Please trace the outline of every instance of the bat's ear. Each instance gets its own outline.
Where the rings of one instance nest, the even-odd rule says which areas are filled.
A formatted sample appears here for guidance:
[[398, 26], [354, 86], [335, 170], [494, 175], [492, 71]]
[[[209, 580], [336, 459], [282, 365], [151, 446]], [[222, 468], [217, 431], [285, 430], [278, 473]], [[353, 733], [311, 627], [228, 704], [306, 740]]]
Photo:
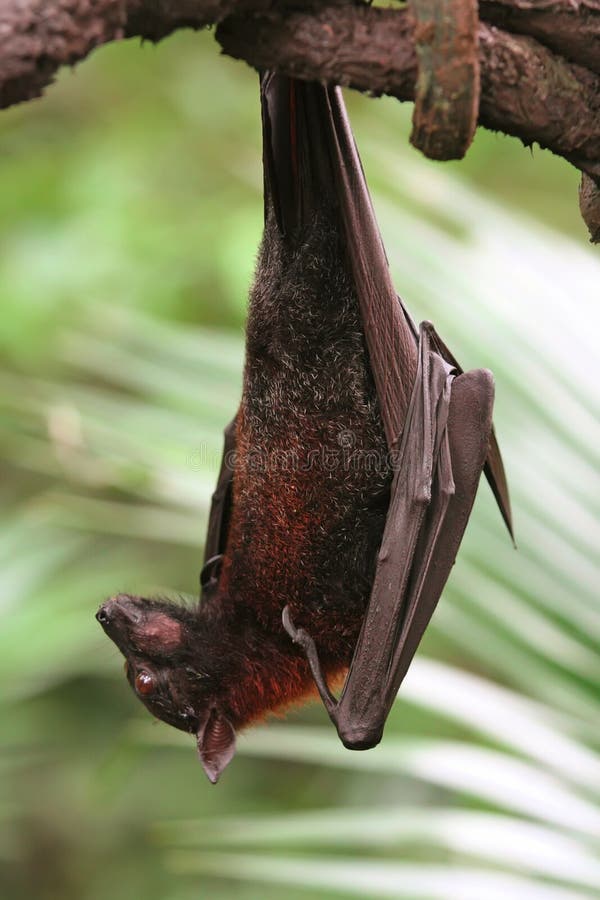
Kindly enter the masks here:
[[213, 708], [197, 733], [197, 746], [201, 763], [210, 781], [214, 784], [218, 779], [235, 754], [236, 735], [233, 727], [229, 719], [215, 708]]

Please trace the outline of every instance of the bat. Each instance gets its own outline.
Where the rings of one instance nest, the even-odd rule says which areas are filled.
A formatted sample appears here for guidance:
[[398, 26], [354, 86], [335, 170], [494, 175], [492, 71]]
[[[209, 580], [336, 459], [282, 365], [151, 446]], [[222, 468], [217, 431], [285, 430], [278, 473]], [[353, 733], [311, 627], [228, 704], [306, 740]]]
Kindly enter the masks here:
[[[319, 693], [345, 747], [362, 750], [378, 744], [391, 706], [455, 561], [483, 468], [512, 536], [511, 513], [506, 479], [492, 424], [493, 378], [486, 370], [464, 373], [429, 322], [417, 328], [394, 290], [359, 157], [339, 90], [269, 72], [261, 76], [265, 225], [249, 307], [241, 405], [226, 431], [223, 460], [211, 506], [198, 607], [122, 594], [103, 602], [96, 617], [126, 658], [126, 675], [136, 694], [154, 716], [195, 736], [200, 760], [209, 779], [215, 783], [234, 755], [237, 731]], [[345, 679], [338, 699], [331, 690]]]

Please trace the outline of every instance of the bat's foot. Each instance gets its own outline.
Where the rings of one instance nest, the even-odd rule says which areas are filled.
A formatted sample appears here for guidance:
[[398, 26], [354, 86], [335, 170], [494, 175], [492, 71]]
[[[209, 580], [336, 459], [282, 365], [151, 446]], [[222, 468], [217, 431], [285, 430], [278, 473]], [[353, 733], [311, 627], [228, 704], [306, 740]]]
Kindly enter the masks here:
[[321, 673], [321, 668], [315, 643], [313, 639], [308, 632], [301, 628], [296, 628], [291, 618], [289, 606], [286, 606], [282, 613], [282, 622], [285, 629], [290, 636], [293, 642], [301, 647], [304, 651], [310, 663], [312, 669], [313, 664], [312, 660], [314, 660], [317, 668]]
[[300, 645], [303, 649], [307, 650], [307, 643], [313, 641], [305, 630], [296, 628], [291, 618], [289, 605], [286, 605], [282, 613], [282, 621], [284, 628], [294, 643]]
[[290, 608], [286, 605], [282, 613], [282, 621], [284, 628], [294, 643], [300, 646], [304, 651], [310, 666], [313, 677], [327, 711], [334, 721], [335, 710], [338, 702], [329, 689], [320, 663], [316, 646], [312, 637], [303, 629], [296, 629], [290, 615]]

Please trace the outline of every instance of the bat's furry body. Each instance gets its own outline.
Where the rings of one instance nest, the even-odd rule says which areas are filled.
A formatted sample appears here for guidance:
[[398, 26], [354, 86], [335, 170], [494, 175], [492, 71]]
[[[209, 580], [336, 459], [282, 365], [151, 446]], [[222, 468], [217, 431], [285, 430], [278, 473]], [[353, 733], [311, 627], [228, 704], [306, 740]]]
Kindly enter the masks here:
[[251, 608], [263, 626], [278, 634], [281, 630], [281, 609], [289, 603], [300, 624], [319, 636], [324, 662], [331, 658], [336, 665], [349, 662], [373, 579], [375, 553], [380, 543], [387, 511], [391, 473], [376, 393], [367, 358], [357, 298], [335, 221], [321, 208], [291, 246], [282, 240], [272, 215], [267, 224], [250, 304], [243, 400], [238, 419], [233, 512], [221, 586], [232, 599]]
[[[345, 120], [340, 96], [320, 88], [269, 75], [263, 82], [263, 120], [265, 144], [265, 228], [249, 310], [243, 394], [235, 425], [235, 461], [229, 474], [222, 469], [209, 527], [208, 556], [217, 552], [219, 563], [197, 609], [122, 595], [104, 603], [97, 617], [127, 658], [128, 679], [146, 706], [161, 719], [196, 734], [203, 767], [214, 781], [233, 755], [236, 729], [313, 692], [315, 680], [340, 733], [353, 746], [370, 746], [378, 740], [394, 692], [393, 671], [405, 671], [452, 564], [486, 455], [491, 424], [491, 382], [488, 375], [462, 382], [454, 408], [449, 406], [451, 384], [461, 371], [419, 343], [420, 374], [417, 378], [417, 339], [394, 294], [360, 166]], [[431, 513], [416, 545], [417, 561], [405, 588], [400, 559], [390, 585], [409, 592], [405, 601], [398, 595], [390, 626], [382, 616], [381, 639], [373, 640], [366, 611], [380, 565], [385, 576], [386, 553], [378, 553], [393, 503], [392, 491], [405, 490], [393, 475], [389, 450], [397, 450], [407, 413], [416, 432], [432, 430], [435, 451]], [[351, 688], [349, 721], [341, 728], [325, 682], [348, 668], [359, 639], [373, 647], [407, 643], [407, 657], [389, 667], [387, 657], [376, 661], [386, 688], [373, 704], [377, 722], [357, 731], [354, 710], [369, 700]], [[410, 609], [417, 575], [430, 567], [426, 543], [446, 515], [434, 495], [439, 480], [445, 497], [451, 497], [450, 446], [460, 468], [462, 435], [469, 444], [465, 497], [449, 508], [457, 539], [440, 548], [442, 576], [423, 602], [422, 621], [401, 636], [402, 617]], [[421, 521], [419, 511], [398, 514], [391, 559], [402, 549], [404, 527]], [[367, 650], [351, 664], [361, 682], [369, 683]], [[446, 427], [448, 408], [455, 433], [447, 444]], [[431, 423], [426, 417], [430, 394], [435, 406]], [[459, 414], [464, 401], [468, 406], [464, 426]], [[487, 462], [504, 476], [492, 453]], [[438, 472], [436, 460], [440, 451], [446, 462]], [[425, 341], [437, 341], [431, 330]]]

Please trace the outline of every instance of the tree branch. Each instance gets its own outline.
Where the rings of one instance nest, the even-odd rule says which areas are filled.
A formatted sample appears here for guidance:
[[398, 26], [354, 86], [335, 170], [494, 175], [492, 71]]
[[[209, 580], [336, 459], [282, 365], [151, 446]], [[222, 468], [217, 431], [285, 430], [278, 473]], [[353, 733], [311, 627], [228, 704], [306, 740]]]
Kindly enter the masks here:
[[53, 81], [56, 72], [62, 65], [71, 65], [84, 58], [98, 45], [130, 36], [139, 36], [155, 41], [182, 27], [200, 28], [216, 22], [234, 10], [268, 7], [268, 0], [188, 0], [42, 0], [0, 0], [0, 108], [40, 96], [44, 88]]
[[117, 0], [99, 0], [94, 5], [76, 0], [69, 2], [47, 2], [43, 0], [30, 0], [26, 2], [7, 0], [0, 9], [0, 106], [4, 107], [39, 95], [52, 80], [59, 66], [76, 62], [87, 55], [95, 46], [122, 37], [126, 20], [125, 5]]
[[494, 24], [506, 30], [532, 36], [559, 54], [595, 72], [600, 75], [600, 0], [480, 0], [480, 17], [489, 23]]
[[587, 225], [590, 236], [591, 243], [600, 243], [600, 180], [596, 180], [583, 173], [579, 191], [579, 202], [581, 215]]
[[478, 121], [480, 94], [480, 62], [478, 50], [478, 0], [409, 0], [408, 11], [415, 24], [414, 30], [415, 46], [418, 68], [410, 142], [430, 159], [445, 160], [463, 158], [474, 137]]
[[[244, 59], [257, 68], [275, 68], [304, 79], [334, 82], [376, 94], [390, 94], [401, 100], [413, 100], [417, 66], [413, 37], [413, 25], [407, 12], [378, 8], [355, 7], [342, 10], [325, 7], [313, 15], [300, 13], [230, 16], [217, 28], [217, 38], [227, 54]], [[535, 141], [594, 174], [600, 158], [600, 77], [586, 69], [566, 62], [529, 37], [513, 35], [480, 23], [479, 37], [482, 89], [479, 122], [485, 126], [518, 137], [528, 146]]]
[[[0, 0], [0, 109], [38, 97], [53, 80], [58, 69], [65, 65], [72, 65], [85, 57], [98, 45], [126, 37], [138, 37], [156, 42], [182, 27], [200, 29], [217, 23], [231, 13], [249, 10], [268, 11], [274, 4], [274, 0]], [[306, 0], [304, 7], [308, 9], [319, 4], [319, 0]], [[331, 0], [344, 5], [349, 0]], [[279, 2], [278, 7], [283, 8], [286, 2]]]

